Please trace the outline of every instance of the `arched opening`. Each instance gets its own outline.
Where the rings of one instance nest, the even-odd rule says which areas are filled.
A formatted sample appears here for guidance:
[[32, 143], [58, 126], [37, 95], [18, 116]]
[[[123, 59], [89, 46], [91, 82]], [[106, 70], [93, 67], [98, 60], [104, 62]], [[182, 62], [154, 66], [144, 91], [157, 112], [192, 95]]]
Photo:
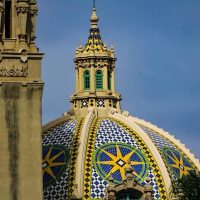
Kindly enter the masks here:
[[103, 74], [101, 70], [97, 70], [96, 73], [96, 89], [103, 89]]
[[108, 71], [108, 76], [107, 74], [108, 82], [108, 89], [111, 90], [111, 73], [112, 72]]
[[130, 190], [128, 191], [123, 191], [119, 192], [116, 196], [116, 200], [141, 200], [143, 194], [141, 192], [137, 190]]
[[5, 0], [5, 38], [11, 38], [11, 17], [12, 19], [11, 12], [11, 2], [12, 4], [11, 0]]
[[84, 73], [84, 90], [89, 90], [90, 88], [90, 73], [87, 69]]

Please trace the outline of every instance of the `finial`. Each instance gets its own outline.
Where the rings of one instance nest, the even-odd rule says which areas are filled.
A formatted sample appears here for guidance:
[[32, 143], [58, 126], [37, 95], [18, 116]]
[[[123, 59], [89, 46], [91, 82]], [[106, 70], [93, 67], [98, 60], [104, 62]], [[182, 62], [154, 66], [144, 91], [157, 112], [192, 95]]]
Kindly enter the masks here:
[[90, 19], [91, 23], [91, 28], [97, 28], [97, 25], [99, 18], [97, 17], [95, 4], [95, 0], [93, 0], [93, 7], [92, 14]]

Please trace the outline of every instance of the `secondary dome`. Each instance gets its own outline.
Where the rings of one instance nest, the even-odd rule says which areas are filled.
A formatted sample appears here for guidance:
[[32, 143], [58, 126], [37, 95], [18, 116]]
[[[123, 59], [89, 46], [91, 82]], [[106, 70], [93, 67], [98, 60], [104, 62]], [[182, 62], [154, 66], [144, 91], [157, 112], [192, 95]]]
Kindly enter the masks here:
[[200, 164], [185, 146], [168, 133], [154, 125], [129, 115], [127, 111], [122, 112], [120, 107], [121, 95], [115, 91], [114, 79], [115, 57], [113, 48], [107, 48], [101, 39], [99, 30], [97, 24], [98, 20], [95, 7], [92, 13], [90, 33], [87, 44], [83, 48], [79, 47], [76, 51], [75, 63], [76, 65], [76, 92], [70, 97], [71, 105], [71, 111], [66, 114], [62, 117], [44, 126], [42, 135], [43, 143], [43, 174], [44, 200], [56, 199], [60, 200], [67, 199], [112, 199], [111, 197], [119, 199], [123, 199], [124, 195], [129, 195], [129, 199], [134, 199], [145, 198], [149, 194], [151, 199], [172, 199], [171, 192], [171, 181], [196, 171], [200, 171]]

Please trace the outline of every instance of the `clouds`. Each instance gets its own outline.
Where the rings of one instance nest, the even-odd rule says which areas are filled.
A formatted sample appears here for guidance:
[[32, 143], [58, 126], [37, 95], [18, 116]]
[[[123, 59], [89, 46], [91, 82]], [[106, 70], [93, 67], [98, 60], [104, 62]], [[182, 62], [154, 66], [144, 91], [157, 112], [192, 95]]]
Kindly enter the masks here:
[[[198, 145], [200, 138], [200, 80], [199, 76], [200, 72], [200, 61], [199, 57], [200, 47], [200, 11], [200, 2], [197, 0], [190, 1], [184, 0], [170, 1], [146, 0], [140, 1], [102, 0], [97, 2], [97, 13], [100, 18], [99, 27], [100, 27], [102, 39], [108, 44], [113, 44], [116, 49], [116, 53], [118, 60], [116, 64], [116, 80], [117, 90], [122, 93], [123, 100], [122, 102], [123, 108], [130, 111], [134, 115], [156, 124], [168, 131], [180, 139], [195, 152], [196, 156], [200, 158], [200, 153]], [[69, 96], [74, 92], [75, 84], [75, 73], [73, 60], [76, 46], [81, 43], [84, 45], [89, 34], [89, 21], [91, 10], [92, 2], [76, 0], [70, 1], [59, 0], [56, 4], [55, 1], [40, 0], [37, 33], [38, 36], [37, 43], [41, 50], [46, 53], [43, 62], [43, 77], [45, 84], [43, 99], [43, 122], [45, 123], [61, 115], [61, 113], [69, 109]]]

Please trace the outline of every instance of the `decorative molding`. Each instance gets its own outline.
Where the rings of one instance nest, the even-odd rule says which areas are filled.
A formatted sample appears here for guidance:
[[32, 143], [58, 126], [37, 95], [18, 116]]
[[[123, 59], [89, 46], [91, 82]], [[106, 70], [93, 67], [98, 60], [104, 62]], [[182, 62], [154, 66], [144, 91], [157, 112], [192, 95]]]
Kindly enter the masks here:
[[85, 160], [84, 178], [83, 183], [83, 199], [90, 199], [90, 189], [92, 180], [91, 176], [92, 172], [92, 159], [93, 151], [96, 140], [96, 131], [99, 126], [100, 121], [101, 123], [101, 118], [94, 118], [91, 125], [88, 133], [88, 137], [87, 141], [90, 141], [87, 144], [86, 149], [86, 153], [84, 158]]
[[90, 128], [93, 121], [95, 117], [95, 110], [91, 108], [85, 119], [80, 135], [80, 141], [79, 139], [80, 145], [78, 150], [78, 154], [76, 166], [77, 171], [76, 169], [75, 181], [75, 185], [77, 185], [77, 188], [74, 188], [74, 189], [77, 194], [77, 195], [82, 197], [83, 191], [83, 186], [84, 188], [83, 181], [84, 168], [85, 164], [84, 161], [86, 153], [86, 149], [88, 138]]
[[2, 60], [0, 64], [0, 77], [27, 77], [28, 73], [28, 63], [26, 62], [17, 61], [19, 62], [13, 62], [9, 60]]
[[71, 197], [79, 196], [81, 195], [77, 193], [78, 189], [78, 184], [76, 183], [75, 182], [77, 167], [77, 160], [79, 153], [78, 149], [79, 150], [81, 143], [80, 144], [80, 139], [82, 132], [84, 122], [85, 118], [81, 118], [76, 128], [73, 139], [71, 153], [70, 167], [69, 174], [69, 181], [68, 196]]
[[112, 175], [110, 178], [109, 176], [110, 182], [111, 183], [107, 186], [106, 191], [106, 195], [105, 199], [108, 200], [116, 200], [117, 198], [117, 193], [120, 194], [126, 194], [128, 190], [130, 194], [133, 193], [131, 194], [137, 193], [135, 194], [141, 195], [141, 199], [144, 200], [153, 200], [153, 188], [150, 184], [150, 178], [148, 177], [146, 177], [146, 183], [148, 183], [144, 186], [139, 184], [138, 183], [134, 178], [133, 173], [134, 169], [130, 166], [129, 167], [125, 169], [126, 173], [126, 177], [121, 183], [116, 185], [114, 183], [113, 185], [113, 180]]

